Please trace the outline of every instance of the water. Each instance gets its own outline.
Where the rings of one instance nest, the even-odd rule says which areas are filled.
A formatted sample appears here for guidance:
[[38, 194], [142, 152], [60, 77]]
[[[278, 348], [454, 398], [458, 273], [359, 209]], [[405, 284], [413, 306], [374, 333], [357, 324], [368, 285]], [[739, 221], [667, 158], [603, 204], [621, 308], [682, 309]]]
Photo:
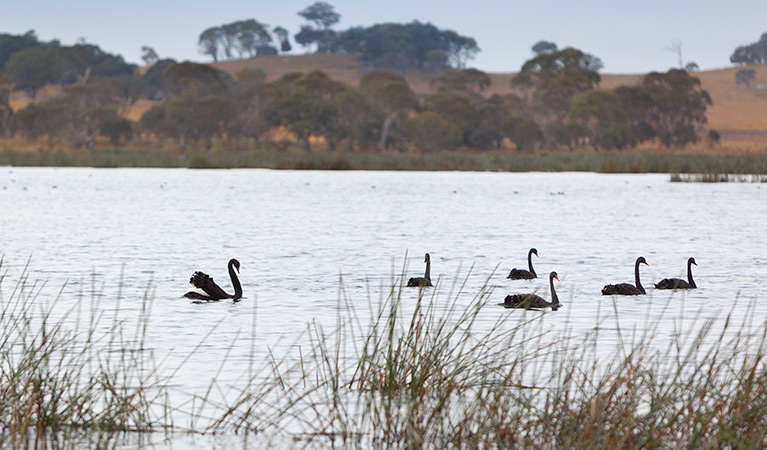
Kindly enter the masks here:
[[[206, 389], [215, 376], [224, 387], [239, 388], [248, 365], [265, 359], [269, 353], [290, 354], [304, 338], [309, 321], [333, 325], [338, 311], [340, 278], [348, 296], [362, 313], [385, 293], [404, 267], [407, 276], [423, 276], [423, 253], [431, 253], [433, 280], [439, 279], [441, 298], [466, 280], [467, 285], [460, 299], [468, 303], [487, 280], [494, 289], [492, 301], [501, 301], [506, 294], [535, 291], [549, 298], [546, 273], [556, 270], [562, 282], [555, 284], [564, 308], [545, 317], [546, 325], [556, 330], [565, 321], [575, 335], [602, 326], [601, 343], [617, 341], [616, 320], [602, 317], [616, 307], [624, 330], [640, 330], [662, 310], [652, 305], [671, 305], [660, 320], [658, 340], [661, 344], [696, 318], [716, 318], [733, 310], [733, 306], [757, 303], [754, 310], [734, 317], [761, 323], [767, 316], [767, 308], [758, 302], [767, 272], [767, 241], [763, 232], [767, 217], [767, 187], [748, 183], [670, 183], [668, 175], [613, 175], [582, 173], [434, 173], [231, 170], [43, 168], [1, 168], [0, 173], [0, 248], [8, 274], [0, 292], [6, 298], [30, 257], [30, 279], [48, 282], [39, 301], [51, 301], [66, 282], [59, 308], [92, 302], [91, 290], [104, 293], [96, 300], [103, 309], [115, 306], [118, 291], [122, 292], [121, 311], [129, 320], [139, 312], [148, 285], [152, 311], [147, 341], [169, 371], [200, 346], [174, 377], [180, 391], [190, 394]], [[181, 297], [194, 270], [205, 271], [231, 293], [225, 264], [231, 257], [240, 260], [244, 298], [240, 303], [223, 302], [197, 305]], [[633, 281], [633, 263], [640, 254], [649, 261], [640, 271], [648, 296], [613, 298], [600, 295], [603, 284]], [[686, 259], [695, 256], [694, 276], [700, 289], [676, 294], [651, 289], [652, 283], [666, 277], [685, 277]], [[525, 268], [528, 248], [539, 249], [534, 263], [540, 279], [513, 282], [504, 278], [512, 267]], [[492, 306], [481, 312], [479, 327], [491, 325], [499, 315], [523, 313]], [[226, 371], [217, 373], [226, 353]], [[418, 294], [408, 289], [405, 300]]]

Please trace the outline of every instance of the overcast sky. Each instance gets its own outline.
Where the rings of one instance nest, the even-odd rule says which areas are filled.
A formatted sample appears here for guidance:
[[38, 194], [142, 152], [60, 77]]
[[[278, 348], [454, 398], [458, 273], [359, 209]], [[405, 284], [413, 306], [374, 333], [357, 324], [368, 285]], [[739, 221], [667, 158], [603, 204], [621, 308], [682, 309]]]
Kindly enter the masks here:
[[[754, 42], [767, 30], [767, 0], [651, 0], [637, 1], [609, 0], [449, 0], [435, 1], [391, 0], [372, 2], [356, 0], [329, 0], [343, 18], [334, 28], [338, 30], [387, 22], [405, 23], [415, 20], [431, 23], [441, 29], [451, 29], [462, 35], [475, 38], [481, 51], [468, 65], [489, 72], [514, 72], [532, 55], [530, 47], [540, 40], [554, 41], [560, 48], [572, 46], [603, 59], [605, 73], [641, 73], [666, 70], [677, 65], [677, 55], [669, 50], [673, 42], [680, 42], [685, 63], [695, 62], [703, 69], [730, 67], [729, 56], [737, 46]], [[295, 55], [306, 52], [292, 38], [305, 21], [296, 14], [314, 0], [288, 0], [264, 1], [225, 0], [208, 1], [190, 0], [135, 0], [118, 2], [106, 0], [26, 0], [6, 2], [0, 14], [0, 33], [20, 34], [33, 28], [41, 40], [57, 39], [67, 46], [82, 38], [108, 52], [120, 54], [129, 62], [140, 63], [141, 45], [152, 46], [162, 58], [208, 62], [207, 57], [199, 53], [197, 44], [199, 35], [205, 28], [251, 18], [272, 26], [280, 25], [289, 30]]]

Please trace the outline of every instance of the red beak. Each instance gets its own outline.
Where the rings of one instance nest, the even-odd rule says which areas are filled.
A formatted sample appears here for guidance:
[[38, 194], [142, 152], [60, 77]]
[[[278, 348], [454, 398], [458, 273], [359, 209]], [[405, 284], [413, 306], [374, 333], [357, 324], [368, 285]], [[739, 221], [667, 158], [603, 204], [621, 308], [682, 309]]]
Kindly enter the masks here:
[[240, 267], [237, 267], [237, 271], [239, 274], [240, 270]]
[[559, 281], [558, 275], [556, 275], [553, 277]]

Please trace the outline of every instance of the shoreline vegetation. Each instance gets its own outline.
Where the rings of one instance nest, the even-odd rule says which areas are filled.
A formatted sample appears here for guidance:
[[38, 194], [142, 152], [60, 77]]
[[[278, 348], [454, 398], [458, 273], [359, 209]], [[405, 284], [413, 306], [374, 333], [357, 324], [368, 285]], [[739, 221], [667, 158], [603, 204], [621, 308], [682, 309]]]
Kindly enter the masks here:
[[314, 152], [310, 153], [285, 151], [257, 152], [224, 151], [184, 152], [161, 150], [131, 150], [115, 148], [85, 151], [0, 151], [0, 166], [61, 167], [128, 168], [180, 168], [213, 169], [256, 168], [302, 170], [386, 170], [417, 171], [452, 171], [563, 172], [568, 171], [606, 173], [672, 173], [671, 181], [764, 181], [763, 177], [745, 178], [739, 175], [767, 175], [767, 153], [738, 154], [658, 153], [644, 151], [511, 153], [505, 152], [443, 152], [428, 154], [408, 154], [387, 152], [373, 153]]
[[[671, 346], [655, 342], [660, 320], [647, 317], [643, 332], [620, 335], [616, 344], [605, 344], [602, 328], [612, 319], [620, 331], [620, 317], [614, 305], [601, 310], [594, 329], [586, 335], [571, 335], [567, 311], [545, 313], [504, 310], [495, 306], [493, 289], [486, 284], [468, 301], [436, 288], [420, 291], [416, 301], [402, 294], [402, 273], [380, 301], [369, 300], [369, 316], [344, 293], [342, 279], [334, 327], [310, 321], [298, 338], [302, 352], [251, 362], [247, 377], [222, 399], [215, 396], [222, 386], [213, 378], [208, 392], [192, 392], [193, 403], [179, 402], [172, 378], [183, 366], [158, 369], [165, 357], [147, 341], [146, 331], [152, 324], [153, 285], [147, 286], [140, 311], [128, 321], [119, 301], [136, 301], [118, 291], [115, 304], [106, 305], [103, 291], [80, 295], [79, 302], [65, 302], [60, 292], [51, 302], [44, 283], [32, 282], [27, 268], [14, 288], [0, 299], [0, 446], [16, 448], [116, 448], [131, 440], [171, 440], [176, 436], [239, 436], [245, 449], [249, 439], [263, 443], [284, 440], [292, 447], [389, 448], [759, 448], [767, 445], [767, 334], [767, 326], [753, 317], [756, 302], [732, 308], [746, 308], [746, 321], [700, 317], [671, 337]], [[485, 308], [498, 308], [498, 319], [483, 330], [475, 324]], [[248, 345], [258, 345], [255, 316]], [[663, 312], [679, 297], [657, 306]], [[607, 345], [615, 345], [613, 352], [597, 351]], [[213, 330], [191, 351], [193, 355]], [[228, 369], [225, 357], [218, 372]]]

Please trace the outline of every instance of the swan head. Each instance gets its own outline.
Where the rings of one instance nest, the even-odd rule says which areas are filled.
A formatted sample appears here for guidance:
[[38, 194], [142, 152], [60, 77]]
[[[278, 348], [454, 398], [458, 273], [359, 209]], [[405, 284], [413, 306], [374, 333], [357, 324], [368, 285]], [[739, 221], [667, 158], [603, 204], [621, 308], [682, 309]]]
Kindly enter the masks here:
[[688, 259], [688, 263], [691, 264], [693, 264], [697, 266], [697, 264], [694, 258], [692, 258], [692, 257]]
[[554, 271], [553, 270], [550, 274], [550, 279], [558, 279], [556, 280], [560, 281], [556, 272]]
[[424, 262], [427, 263], [430, 261], [430, 257], [429, 253], [426, 253], [425, 256]]
[[530, 250], [530, 254], [531, 253], [536, 255], [536, 257], [539, 257], [538, 252], [536, 248], [531, 248]]
[[231, 259], [228, 264], [235, 267], [238, 273], [239, 273], [240, 269], [240, 265], [239, 261], [235, 259]]
[[649, 264], [646, 260], [645, 257], [641, 256], [637, 259], [636, 263], [639, 264], [641, 263], [649, 266]]

